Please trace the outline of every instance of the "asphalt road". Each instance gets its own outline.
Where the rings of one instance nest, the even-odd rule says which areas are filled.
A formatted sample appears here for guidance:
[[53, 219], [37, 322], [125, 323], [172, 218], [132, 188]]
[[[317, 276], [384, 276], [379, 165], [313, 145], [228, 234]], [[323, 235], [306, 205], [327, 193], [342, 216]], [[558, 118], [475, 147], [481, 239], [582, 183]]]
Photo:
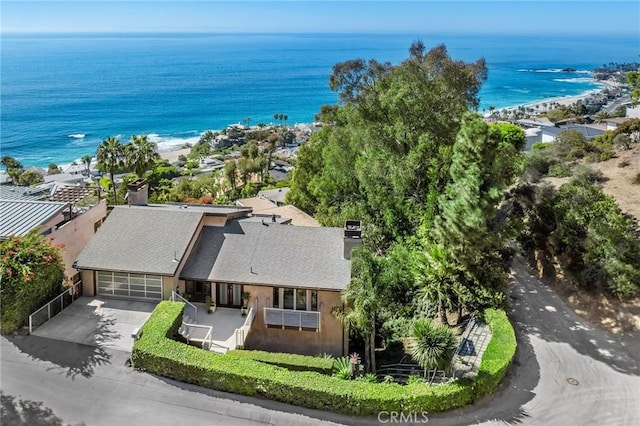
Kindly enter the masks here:
[[[57, 424], [120, 425], [272, 425], [382, 424], [374, 418], [354, 418], [291, 406], [272, 401], [217, 392], [137, 372], [126, 366], [129, 353], [32, 336], [18, 336], [12, 339], [0, 338], [2, 408], [21, 403], [29, 413], [30, 421], [19, 425]], [[567, 308], [557, 295], [542, 284], [517, 262], [514, 266], [515, 277], [510, 292], [513, 311], [510, 315], [516, 327], [519, 343], [514, 364], [497, 393], [471, 406], [447, 413], [429, 414], [428, 424], [443, 425], [489, 424], [560, 425], [640, 425], [640, 342], [637, 336], [614, 336], [590, 325]], [[389, 416], [383, 416], [384, 423], [389, 424]]]

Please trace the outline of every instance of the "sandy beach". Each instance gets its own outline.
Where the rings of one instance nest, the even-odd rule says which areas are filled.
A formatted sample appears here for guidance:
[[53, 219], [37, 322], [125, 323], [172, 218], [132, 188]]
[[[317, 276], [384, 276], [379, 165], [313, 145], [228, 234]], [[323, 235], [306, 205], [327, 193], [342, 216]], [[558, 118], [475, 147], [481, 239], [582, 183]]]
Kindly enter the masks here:
[[[548, 110], [550, 104], [555, 103], [565, 106], [569, 106], [580, 100], [584, 100], [609, 88], [615, 88], [617, 85], [608, 81], [597, 81], [601, 86], [600, 88], [591, 90], [578, 95], [558, 97], [543, 99], [524, 104], [501, 108], [497, 108], [494, 112], [517, 110], [519, 107], [532, 108], [539, 112], [545, 111], [545, 102]], [[491, 112], [485, 112], [484, 116], [487, 117], [491, 116]]]
[[174, 162], [178, 161], [178, 157], [181, 155], [185, 155], [185, 156], [190, 153], [190, 148], [182, 148], [184, 149], [180, 149], [169, 151], [159, 152], [159, 155], [164, 159], [165, 159], [170, 163], [174, 163]]

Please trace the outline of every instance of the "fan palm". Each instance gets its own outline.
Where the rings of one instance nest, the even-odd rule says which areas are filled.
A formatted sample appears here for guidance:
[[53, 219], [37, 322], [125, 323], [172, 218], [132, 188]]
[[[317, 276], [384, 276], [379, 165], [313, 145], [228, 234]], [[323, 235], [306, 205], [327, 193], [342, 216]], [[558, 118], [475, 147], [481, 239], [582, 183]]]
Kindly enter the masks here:
[[113, 190], [113, 199], [115, 204], [117, 204], [117, 196], [114, 175], [117, 170], [124, 166], [124, 147], [117, 138], [109, 137], [100, 144], [96, 154], [97, 162], [97, 167], [100, 171], [109, 173], [111, 181], [111, 185]]
[[156, 144], [149, 141], [146, 135], [133, 135], [129, 143], [125, 147], [126, 165], [134, 171], [139, 178], [143, 177], [145, 172], [155, 164], [156, 160], [160, 158], [160, 157], [156, 150]]
[[426, 370], [429, 369], [435, 369], [448, 370], [452, 358], [457, 346], [457, 337], [453, 330], [444, 324], [439, 324], [427, 319], [418, 319], [413, 323], [410, 335], [407, 340], [407, 347], [414, 361]]
[[90, 174], [90, 169], [91, 161], [93, 157], [89, 155], [86, 155], [81, 158], [82, 163], [85, 165], [86, 169], [87, 176], [91, 175]]
[[420, 289], [418, 293], [420, 296], [437, 305], [438, 309], [439, 319], [443, 324], [447, 324], [446, 309], [453, 309], [454, 301], [459, 298], [456, 293], [459, 286], [458, 279], [460, 274], [456, 263], [443, 246], [432, 244], [427, 249], [416, 256], [413, 266], [414, 278]]

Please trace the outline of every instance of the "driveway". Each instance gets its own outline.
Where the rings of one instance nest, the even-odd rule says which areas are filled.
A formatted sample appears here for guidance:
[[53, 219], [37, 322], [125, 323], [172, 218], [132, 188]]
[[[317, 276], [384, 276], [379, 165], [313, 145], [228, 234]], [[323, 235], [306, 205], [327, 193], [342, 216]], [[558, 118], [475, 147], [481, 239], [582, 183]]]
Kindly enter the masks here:
[[134, 329], [143, 325], [149, 317], [157, 303], [149, 302], [122, 300], [97, 297], [81, 297], [60, 313], [44, 324], [36, 329], [32, 334], [41, 337], [72, 342], [97, 347], [109, 348], [127, 352], [132, 351], [133, 341], [131, 335]]
[[[429, 414], [429, 424], [444, 425], [581, 425], [640, 425], [640, 340], [637, 335], [614, 335], [594, 327], [571, 311], [553, 291], [539, 281], [521, 263], [513, 262], [514, 279], [509, 292], [513, 310], [510, 315], [516, 329], [519, 345], [513, 365], [496, 394], [465, 408], [444, 413]], [[67, 422], [84, 422], [88, 425], [175, 425], [325, 425], [329, 424], [368, 425], [382, 424], [375, 418], [358, 418], [302, 408], [267, 400], [217, 392], [134, 371], [127, 365], [128, 353], [34, 336], [17, 336], [11, 340], [0, 337], [2, 387], [5, 397], [28, 403], [46, 414], [59, 416]], [[88, 304], [92, 298], [81, 303]]]

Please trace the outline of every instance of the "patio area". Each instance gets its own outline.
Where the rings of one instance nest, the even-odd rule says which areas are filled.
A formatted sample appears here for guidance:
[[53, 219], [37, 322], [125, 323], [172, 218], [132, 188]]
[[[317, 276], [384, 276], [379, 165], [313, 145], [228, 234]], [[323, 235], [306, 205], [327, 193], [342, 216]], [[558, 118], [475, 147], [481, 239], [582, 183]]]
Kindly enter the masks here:
[[189, 326], [185, 331], [189, 336], [189, 341], [196, 343], [201, 343], [208, 339], [207, 335], [209, 331], [208, 327], [211, 327], [212, 334], [211, 339], [213, 345], [211, 350], [219, 349], [223, 352], [229, 349], [235, 348], [236, 330], [242, 328], [248, 316], [242, 316], [240, 309], [217, 307], [214, 313], [208, 314], [205, 305], [196, 303], [197, 312], [189, 305], [185, 306], [183, 323], [194, 324], [198, 326]]

